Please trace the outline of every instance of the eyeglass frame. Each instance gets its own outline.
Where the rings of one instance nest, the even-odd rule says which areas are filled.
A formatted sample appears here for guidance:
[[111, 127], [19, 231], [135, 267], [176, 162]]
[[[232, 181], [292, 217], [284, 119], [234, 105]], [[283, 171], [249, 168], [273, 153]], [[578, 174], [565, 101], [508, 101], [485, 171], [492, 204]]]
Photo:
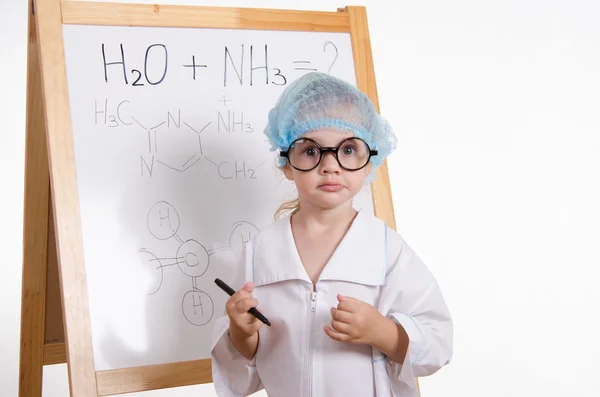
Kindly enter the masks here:
[[[319, 166], [325, 154], [329, 152], [333, 153], [336, 160], [342, 169], [351, 172], [360, 170], [367, 166], [372, 157], [378, 154], [378, 149], [371, 149], [369, 145], [362, 139], [357, 137], [353, 137], [347, 138], [340, 142], [337, 147], [323, 147], [314, 140], [310, 138], [300, 137], [293, 141], [289, 146], [287, 150], [280, 150], [280, 157], [286, 158], [290, 165], [295, 169], [302, 172], [308, 172], [313, 170]], [[319, 161], [315, 165], [315, 166], [309, 169], [300, 169], [294, 166], [289, 158], [289, 151], [295, 143], [302, 140], [307, 140], [313, 142], [319, 150], [320, 156]], [[346, 142], [352, 140], [358, 140], [364, 143], [369, 152], [369, 156], [364, 165], [359, 168], [353, 169], [349, 169], [343, 166], [340, 161], [338, 156], [338, 152], [341, 146]]]

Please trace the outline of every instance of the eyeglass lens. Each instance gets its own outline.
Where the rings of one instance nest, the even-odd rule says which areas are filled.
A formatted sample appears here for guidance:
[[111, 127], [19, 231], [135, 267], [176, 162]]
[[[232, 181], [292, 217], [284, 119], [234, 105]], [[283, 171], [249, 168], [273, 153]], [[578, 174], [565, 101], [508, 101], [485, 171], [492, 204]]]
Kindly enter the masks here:
[[[320, 146], [316, 142], [309, 139], [300, 139], [290, 147], [288, 157], [291, 165], [300, 170], [308, 170], [314, 168], [319, 163], [322, 154]], [[350, 170], [360, 169], [368, 162], [369, 158], [370, 150], [368, 146], [365, 142], [359, 139], [353, 138], [343, 141], [338, 150], [338, 161], [343, 168]]]

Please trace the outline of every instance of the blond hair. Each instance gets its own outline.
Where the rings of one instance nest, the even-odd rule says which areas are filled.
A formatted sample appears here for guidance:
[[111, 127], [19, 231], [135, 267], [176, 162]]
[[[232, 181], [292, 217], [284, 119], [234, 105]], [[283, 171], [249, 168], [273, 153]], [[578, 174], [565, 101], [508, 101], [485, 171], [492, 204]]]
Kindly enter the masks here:
[[276, 222], [284, 213], [292, 211], [291, 212], [290, 216], [297, 212], [300, 208], [300, 201], [299, 197], [295, 198], [295, 199], [283, 202], [279, 207], [275, 213], [274, 218]]
[[[284, 201], [275, 212], [274, 216], [274, 220], [276, 221], [287, 212], [290, 212], [290, 216], [294, 214], [300, 209], [300, 199], [298, 195], [294, 199], [290, 200]], [[284, 167], [289, 167], [289, 162], [286, 161], [282, 166], [277, 168], [283, 172]], [[286, 180], [282, 177], [282, 181]]]

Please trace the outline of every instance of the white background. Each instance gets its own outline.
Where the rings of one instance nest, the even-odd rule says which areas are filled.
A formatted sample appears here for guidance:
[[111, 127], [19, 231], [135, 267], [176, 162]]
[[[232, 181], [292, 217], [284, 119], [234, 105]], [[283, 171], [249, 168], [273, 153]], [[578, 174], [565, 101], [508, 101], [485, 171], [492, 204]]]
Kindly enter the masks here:
[[[392, 187], [398, 229], [437, 276], [455, 318], [455, 356], [453, 362], [435, 376], [420, 380], [423, 396], [497, 397], [542, 395], [551, 397], [599, 395], [600, 381], [594, 370], [598, 368], [600, 295], [596, 286], [600, 255], [597, 250], [600, 233], [600, 191], [598, 180], [600, 165], [600, 23], [600, 4], [594, 1], [556, 1], [524, 0], [517, 2], [468, 1], [436, 2], [426, 0], [417, 2], [366, 1], [381, 108], [394, 127], [402, 144], [389, 160]], [[0, 6], [0, 174], [2, 215], [0, 301], [0, 396], [17, 396], [18, 376], [22, 231], [27, 21], [27, 2], [1, 1]], [[226, 5], [334, 10], [346, 4], [332, 1], [195, 1], [187, 4]], [[44, 397], [68, 396], [65, 365], [45, 368]], [[144, 394], [155, 396], [211, 396], [210, 387], [199, 386]]]

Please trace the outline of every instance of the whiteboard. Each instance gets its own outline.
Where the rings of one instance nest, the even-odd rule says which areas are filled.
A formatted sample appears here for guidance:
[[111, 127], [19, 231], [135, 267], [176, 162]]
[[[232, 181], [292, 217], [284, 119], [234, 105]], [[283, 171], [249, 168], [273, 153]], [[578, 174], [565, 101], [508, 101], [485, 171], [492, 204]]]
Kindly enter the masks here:
[[[324, 71], [356, 85], [350, 33], [331, 33], [63, 25], [63, 29], [82, 232], [94, 356], [96, 371], [209, 358], [213, 319], [223, 314], [227, 295], [213, 283], [216, 276], [229, 281], [244, 242], [273, 221], [274, 212], [283, 200], [295, 197], [293, 186], [276, 166], [276, 152], [271, 151], [263, 133], [269, 110], [288, 83], [311, 70]], [[366, 186], [354, 202], [355, 207], [374, 213], [370, 187]]]

